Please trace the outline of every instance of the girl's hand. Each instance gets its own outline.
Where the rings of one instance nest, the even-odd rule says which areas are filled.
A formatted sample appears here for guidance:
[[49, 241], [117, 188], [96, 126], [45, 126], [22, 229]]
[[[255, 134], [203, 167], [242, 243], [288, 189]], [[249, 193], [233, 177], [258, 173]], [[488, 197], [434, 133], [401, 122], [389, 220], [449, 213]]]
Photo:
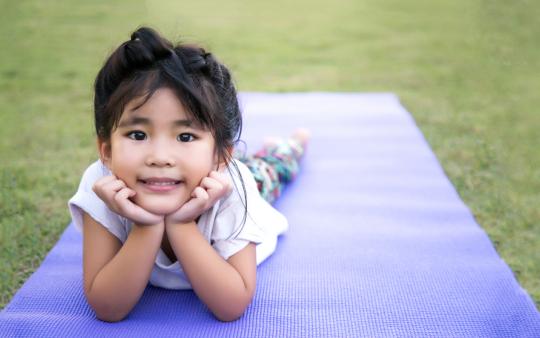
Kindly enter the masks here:
[[212, 171], [207, 177], [203, 178], [199, 186], [195, 188], [191, 195], [191, 199], [184, 204], [175, 212], [166, 216], [165, 219], [165, 224], [183, 224], [192, 222], [204, 212], [210, 208], [220, 199], [232, 191], [232, 184], [228, 176], [225, 175], [216, 171]]
[[114, 212], [130, 220], [138, 225], [153, 225], [161, 223], [165, 220], [163, 216], [153, 214], [144, 209], [132, 202], [129, 198], [134, 196], [136, 192], [126, 186], [124, 182], [113, 175], [103, 177], [96, 181], [93, 186], [93, 190], [100, 199]]

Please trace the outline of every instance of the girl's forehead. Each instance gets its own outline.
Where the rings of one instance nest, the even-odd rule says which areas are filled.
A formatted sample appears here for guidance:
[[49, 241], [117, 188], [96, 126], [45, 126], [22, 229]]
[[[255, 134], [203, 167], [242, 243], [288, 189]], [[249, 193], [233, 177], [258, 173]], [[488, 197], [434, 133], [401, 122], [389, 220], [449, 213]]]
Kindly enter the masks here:
[[148, 92], [141, 95], [137, 96], [128, 102], [125, 107], [125, 111], [145, 111], [157, 108], [177, 110], [184, 113], [188, 112], [185, 106], [180, 99], [173, 90], [165, 87], [164, 88], [160, 88], [152, 92]]
[[142, 96], [138, 96], [127, 103], [124, 108], [121, 119], [131, 118], [133, 116], [144, 116], [148, 118], [152, 118], [161, 119], [165, 118], [176, 119], [180, 118], [185, 119], [193, 119], [192, 115], [186, 108], [172, 90], [167, 88], [160, 88], [153, 93]]
[[202, 124], [197, 121], [189, 111], [185, 110], [183, 106], [167, 100], [161, 101], [158, 96], [158, 100], [151, 102], [152, 98], [142, 105], [133, 107], [127, 106], [120, 119], [118, 125], [119, 128], [128, 128], [135, 125], [158, 126], [170, 128], [188, 127], [192, 129], [207, 130]]

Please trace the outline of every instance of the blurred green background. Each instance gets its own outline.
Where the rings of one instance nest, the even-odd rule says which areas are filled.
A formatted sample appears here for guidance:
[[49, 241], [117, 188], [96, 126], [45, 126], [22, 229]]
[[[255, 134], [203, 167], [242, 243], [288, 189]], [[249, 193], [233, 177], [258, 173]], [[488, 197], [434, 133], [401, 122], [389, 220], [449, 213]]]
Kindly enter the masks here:
[[540, 118], [539, 33], [540, 2], [521, 0], [443, 0], [428, 2], [420, 0], [252, 1], [47, 1], [0, 1], [0, 249], [0, 307], [4, 307], [14, 293], [38, 266], [70, 220], [66, 202], [76, 189], [82, 172], [96, 157], [92, 115], [92, 86], [94, 78], [105, 57], [139, 25], [151, 25], [172, 40], [200, 42], [231, 67], [240, 91], [327, 91], [396, 92], [413, 115], [451, 180], [522, 285], [540, 306], [540, 152]]

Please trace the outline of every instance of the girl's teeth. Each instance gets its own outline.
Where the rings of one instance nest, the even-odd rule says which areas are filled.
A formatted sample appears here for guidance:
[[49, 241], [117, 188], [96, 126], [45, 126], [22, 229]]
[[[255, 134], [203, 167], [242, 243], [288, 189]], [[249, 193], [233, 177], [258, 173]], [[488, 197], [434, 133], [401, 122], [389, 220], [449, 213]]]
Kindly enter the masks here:
[[163, 186], [168, 185], [173, 185], [176, 183], [174, 182], [148, 182], [148, 184], [155, 185]]

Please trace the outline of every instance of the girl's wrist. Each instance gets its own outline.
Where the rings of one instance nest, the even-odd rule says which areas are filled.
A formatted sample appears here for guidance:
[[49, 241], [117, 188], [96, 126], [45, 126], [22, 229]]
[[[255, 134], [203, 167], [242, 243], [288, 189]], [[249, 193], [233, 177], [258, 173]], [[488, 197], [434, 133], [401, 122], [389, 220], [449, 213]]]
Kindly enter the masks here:
[[166, 219], [165, 223], [165, 227], [167, 228], [172, 227], [179, 227], [192, 226], [196, 226], [196, 224], [195, 220], [187, 221], [167, 221]]
[[155, 231], [159, 229], [160, 228], [164, 228], [165, 222], [165, 220], [163, 220], [159, 222], [154, 224], [145, 224], [133, 222], [133, 223], [134, 228], [146, 229], [147, 227], [149, 230], [150, 231]]
[[134, 222], [129, 235], [132, 236], [141, 236], [147, 239], [153, 238], [160, 243], [165, 231], [164, 221], [160, 223], [153, 225], [139, 225]]

